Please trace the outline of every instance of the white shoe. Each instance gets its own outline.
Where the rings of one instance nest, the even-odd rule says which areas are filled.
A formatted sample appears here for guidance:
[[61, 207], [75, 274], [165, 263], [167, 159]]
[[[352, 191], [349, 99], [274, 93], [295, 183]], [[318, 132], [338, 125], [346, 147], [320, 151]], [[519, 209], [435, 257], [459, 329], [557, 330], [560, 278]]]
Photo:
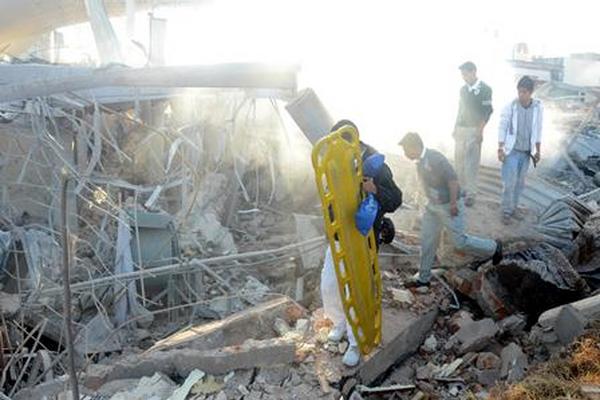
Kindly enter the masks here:
[[332, 328], [328, 335], [328, 341], [336, 343], [340, 342], [345, 335], [346, 333], [346, 329], [345, 324], [341, 324]]
[[350, 346], [344, 355], [342, 361], [347, 367], [354, 367], [359, 364], [360, 358], [360, 354], [359, 350], [357, 346]]

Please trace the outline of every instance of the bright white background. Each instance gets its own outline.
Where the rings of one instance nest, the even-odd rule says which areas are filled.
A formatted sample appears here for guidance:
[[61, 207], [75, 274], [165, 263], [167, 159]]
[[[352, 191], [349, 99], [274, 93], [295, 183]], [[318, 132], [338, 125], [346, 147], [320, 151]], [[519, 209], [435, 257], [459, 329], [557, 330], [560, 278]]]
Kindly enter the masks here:
[[[496, 112], [486, 132], [489, 147], [495, 142], [495, 125], [500, 107], [515, 94], [513, 74], [506, 62], [515, 43], [526, 42], [534, 55], [561, 56], [576, 52], [600, 51], [600, 3], [594, 0], [547, 1], [502, 0], [406, 1], [378, 0], [362, 1], [340, 0], [211, 0], [197, 6], [155, 10], [156, 17], [168, 18], [167, 59], [173, 65], [225, 62], [256, 61], [278, 63], [297, 63], [301, 65], [300, 87], [310, 86], [315, 89], [334, 118], [350, 118], [357, 123], [364, 138], [383, 151], [396, 152], [398, 138], [407, 130], [418, 130], [430, 145], [449, 152], [452, 148], [451, 132], [456, 112], [458, 91], [462, 83], [457, 66], [468, 58], [478, 64], [481, 78], [493, 86]], [[65, 29], [68, 42], [86, 46], [93, 42], [88, 27]], [[135, 39], [147, 43], [147, 14], [140, 13], [137, 19]], [[119, 36], [127, 42], [124, 18], [114, 20]], [[135, 65], [139, 60], [134, 50], [128, 50], [129, 62]], [[549, 136], [560, 134], [549, 129]]]

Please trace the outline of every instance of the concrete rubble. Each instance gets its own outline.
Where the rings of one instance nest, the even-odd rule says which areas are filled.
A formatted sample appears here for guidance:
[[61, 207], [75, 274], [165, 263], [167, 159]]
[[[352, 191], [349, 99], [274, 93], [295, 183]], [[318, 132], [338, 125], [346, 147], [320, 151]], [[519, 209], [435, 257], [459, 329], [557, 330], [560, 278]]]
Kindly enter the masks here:
[[[310, 160], [312, 145], [328, 132], [334, 121], [312, 88], [298, 89], [298, 66], [239, 63], [196, 66], [166, 66], [149, 59], [144, 68], [123, 66], [108, 15], [123, 14], [113, 3], [102, 14], [102, 1], [85, 1], [98, 9], [94, 32], [103, 66], [63, 64], [8, 56], [0, 61], [0, 326], [0, 383], [2, 400], [69, 399], [74, 386], [89, 400], [376, 399], [484, 398], [495, 385], [522, 381], [530, 369], [580, 338], [600, 317], [600, 115], [594, 92], [577, 105], [574, 120], [564, 122], [564, 152], [535, 173], [523, 194], [526, 219], [534, 229], [505, 232], [492, 224], [485, 226], [506, 243], [506, 258], [496, 267], [487, 260], [473, 260], [446, 248], [437, 255], [435, 277], [431, 286], [412, 289], [403, 286], [419, 268], [419, 227], [414, 215], [422, 205], [415, 191], [413, 168], [395, 155], [386, 156], [406, 196], [406, 206], [392, 217], [398, 222], [395, 242], [380, 248], [383, 323], [381, 344], [352, 369], [341, 364], [349, 341], [328, 342], [332, 322], [324, 316], [318, 287], [326, 242]], [[483, 199], [470, 211], [484, 217], [498, 205], [500, 170], [483, 166], [480, 191]], [[567, 106], [547, 88], [539, 92], [559, 109]], [[597, 385], [581, 388], [592, 398], [599, 393]], [[86, 18], [64, 14], [69, 23]], [[145, 10], [150, 2], [138, 1]]]

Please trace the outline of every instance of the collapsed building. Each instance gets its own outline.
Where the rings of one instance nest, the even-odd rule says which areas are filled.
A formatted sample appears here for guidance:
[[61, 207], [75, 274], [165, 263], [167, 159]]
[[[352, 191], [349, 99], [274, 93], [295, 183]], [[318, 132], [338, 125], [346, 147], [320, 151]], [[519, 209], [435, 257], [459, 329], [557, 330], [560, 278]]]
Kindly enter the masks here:
[[[23, 399], [68, 398], [75, 385], [82, 399], [217, 399], [462, 398], [470, 392], [484, 398], [494, 384], [522, 380], [530, 364], [544, 360], [561, 346], [572, 342], [592, 321], [600, 319], [599, 217], [600, 185], [598, 97], [584, 96], [585, 101], [565, 102], [564, 87], [539, 91], [561, 113], [566, 149], [549, 166], [536, 172], [523, 196], [528, 218], [513, 232], [502, 232], [510, 253], [499, 266], [449, 253], [439, 254], [440, 266], [457, 266], [440, 270], [431, 290], [405, 290], [402, 284], [419, 266], [418, 221], [410, 226], [420, 201], [408, 189], [407, 204], [396, 216], [398, 238], [380, 253], [383, 287], [383, 344], [354, 369], [343, 368], [340, 359], [348, 344], [326, 342], [330, 323], [321, 312], [318, 286], [325, 241], [314, 179], [309, 164], [311, 144], [328, 132], [332, 119], [311, 89], [297, 90], [297, 67], [256, 64], [129, 68], [118, 65], [96, 68], [25, 61], [15, 57], [0, 65], [0, 174], [1, 178], [0, 275], [2, 398]], [[499, 170], [489, 167], [482, 170], [480, 211], [488, 214], [499, 194]], [[410, 188], [414, 179], [401, 159], [389, 158], [401, 187]], [[106, 2], [108, 14], [125, 11], [122, 2]], [[86, 17], [82, 10], [67, 15], [72, 23]]]

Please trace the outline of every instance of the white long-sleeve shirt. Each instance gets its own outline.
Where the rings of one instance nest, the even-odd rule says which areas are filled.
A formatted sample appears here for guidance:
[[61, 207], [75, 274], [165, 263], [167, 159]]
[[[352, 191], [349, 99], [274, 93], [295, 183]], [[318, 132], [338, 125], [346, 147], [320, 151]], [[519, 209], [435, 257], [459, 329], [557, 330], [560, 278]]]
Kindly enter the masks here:
[[[515, 99], [505, 106], [501, 113], [498, 132], [498, 143], [504, 143], [504, 152], [508, 155], [514, 148], [517, 136], [518, 126], [518, 99]], [[536, 144], [541, 143], [543, 123], [543, 103], [538, 99], [533, 99], [530, 107], [533, 107], [533, 113], [530, 142], [531, 140], [530, 152], [533, 154], [536, 150]]]

